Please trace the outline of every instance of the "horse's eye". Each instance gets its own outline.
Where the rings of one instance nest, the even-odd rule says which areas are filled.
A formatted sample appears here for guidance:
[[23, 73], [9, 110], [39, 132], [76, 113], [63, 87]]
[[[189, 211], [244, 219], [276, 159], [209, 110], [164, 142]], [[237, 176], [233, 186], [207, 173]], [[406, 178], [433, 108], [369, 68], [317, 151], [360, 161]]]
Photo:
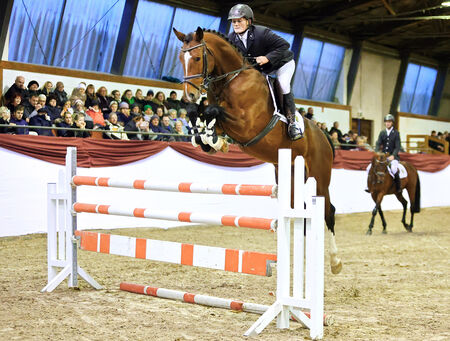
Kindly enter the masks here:
[[197, 62], [200, 61], [201, 58], [199, 57], [195, 57], [194, 60], [195, 61]]

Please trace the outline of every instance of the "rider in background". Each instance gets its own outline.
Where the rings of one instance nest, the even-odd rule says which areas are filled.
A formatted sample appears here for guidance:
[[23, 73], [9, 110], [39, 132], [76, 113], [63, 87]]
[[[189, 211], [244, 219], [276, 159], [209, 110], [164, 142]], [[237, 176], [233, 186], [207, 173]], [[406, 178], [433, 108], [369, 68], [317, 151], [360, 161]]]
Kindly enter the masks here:
[[294, 97], [291, 91], [291, 80], [295, 70], [295, 63], [293, 59], [293, 52], [289, 50], [289, 43], [266, 27], [257, 25], [253, 25], [254, 17], [252, 9], [247, 5], [243, 4], [239, 4], [232, 7], [227, 18], [232, 21], [233, 32], [229, 34], [229, 39], [237, 46], [244, 56], [254, 58], [259, 66], [259, 70], [266, 74], [276, 74], [283, 94], [283, 113], [288, 120], [288, 134], [293, 141], [302, 138], [303, 134], [301, 130], [295, 123], [295, 115], [296, 107], [294, 101]]
[[389, 167], [391, 171], [394, 176], [394, 180], [397, 192], [401, 192], [401, 183], [398, 168], [399, 158], [398, 154], [401, 148], [400, 133], [393, 127], [395, 119], [393, 115], [388, 114], [384, 117], [384, 121], [386, 129], [381, 131], [378, 137], [376, 144], [376, 151], [379, 152], [389, 153], [389, 157], [387, 158], [389, 161]]

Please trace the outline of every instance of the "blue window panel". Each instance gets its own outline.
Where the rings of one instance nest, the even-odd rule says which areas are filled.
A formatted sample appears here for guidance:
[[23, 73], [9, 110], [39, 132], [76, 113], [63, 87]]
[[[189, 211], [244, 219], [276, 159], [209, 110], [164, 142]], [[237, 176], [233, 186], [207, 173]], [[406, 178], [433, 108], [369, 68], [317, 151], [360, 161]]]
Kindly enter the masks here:
[[[218, 30], [220, 23], [220, 17], [217, 17], [196, 12], [184, 9], [177, 8], [175, 14], [173, 22], [173, 27], [179, 31], [186, 34], [195, 31], [199, 27], [207, 29]], [[170, 33], [167, 50], [161, 72], [161, 76], [169, 76], [182, 79], [184, 74], [181, 63], [178, 58], [182, 44], [178, 39], [173, 32]]]
[[8, 59], [12, 61], [39, 64], [49, 64], [51, 61], [52, 53], [56, 34], [63, 8], [63, 1], [45, 0], [36, 1], [34, 0], [15, 0], [13, 6], [9, 26], [9, 44]]
[[174, 7], [144, 0], [139, 0], [135, 21], [133, 27], [124, 70], [124, 75], [148, 78], [158, 78], [159, 70], [164, 53], [165, 46], [169, 36], [172, 32], [171, 27], [172, 18], [175, 10]]
[[291, 50], [294, 40], [294, 35], [289, 33], [284, 32], [275, 30], [272, 30], [274, 33], [278, 35], [284, 39], [289, 43], [290, 47]]
[[60, 37], [56, 48], [54, 65], [57, 66], [78, 69], [106, 72], [110, 71], [124, 7], [126, 0], [67, 0], [62, 23]]
[[428, 112], [437, 76], [437, 70], [432, 68], [410, 63], [408, 66], [402, 91], [400, 103], [400, 111], [409, 112], [419, 114], [427, 114]]
[[333, 101], [345, 53], [345, 48], [341, 46], [320, 41], [304, 37], [294, 79], [294, 84], [293, 89], [295, 97], [324, 101]]

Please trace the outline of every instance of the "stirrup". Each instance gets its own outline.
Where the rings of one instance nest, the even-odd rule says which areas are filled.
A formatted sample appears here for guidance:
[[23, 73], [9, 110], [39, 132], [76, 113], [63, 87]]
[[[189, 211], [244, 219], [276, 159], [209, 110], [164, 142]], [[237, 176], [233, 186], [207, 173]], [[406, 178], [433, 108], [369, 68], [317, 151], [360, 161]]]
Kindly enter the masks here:
[[303, 136], [304, 136], [302, 132], [295, 124], [296, 123], [289, 123], [288, 128], [288, 134], [291, 140], [295, 141], [296, 140], [303, 138]]

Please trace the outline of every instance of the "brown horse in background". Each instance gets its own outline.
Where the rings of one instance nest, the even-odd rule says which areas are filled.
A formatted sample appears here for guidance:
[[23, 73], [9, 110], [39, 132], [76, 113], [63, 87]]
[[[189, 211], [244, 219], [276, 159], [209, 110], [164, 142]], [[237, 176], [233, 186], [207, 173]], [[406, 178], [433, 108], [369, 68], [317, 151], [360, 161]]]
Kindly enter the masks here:
[[317, 194], [325, 197], [325, 218], [330, 236], [330, 257], [331, 269], [333, 273], [339, 273], [343, 267], [341, 261], [337, 256], [334, 227], [335, 221], [335, 209], [330, 200], [328, 187], [330, 182], [333, 159], [333, 152], [332, 147], [323, 133], [316, 125], [305, 119], [304, 138], [296, 141], [291, 141], [287, 133], [286, 125], [278, 121], [274, 127], [257, 142], [250, 145], [249, 142], [262, 132], [271, 120], [274, 112], [274, 106], [265, 77], [250, 65], [239, 51], [228, 40], [225, 36], [213, 31], [203, 31], [200, 27], [194, 33], [184, 34], [174, 28], [174, 32], [183, 45], [179, 56], [184, 70], [184, 96], [192, 102], [198, 101], [203, 92], [207, 92], [210, 105], [208, 109], [216, 114], [215, 118], [217, 123], [215, 127], [218, 133], [224, 133], [238, 143], [244, 152], [265, 162], [273, 163], [277, 172], [278, 148], [290, 148], [293, 152], [293, 161], [298, 154], [304, 157], [306, 166], [306, 177], [314, 177], [317, 182]]
[[408, 174], [406, 178], [401, 179], [401, 190], [406, 189], [408, 193], [410, 202], [411, 220], [409, 226], [406, 222], [407, 200], [403, 197], [402, 192], [397, 192], [394, 181], [388, 170], [388, 164], [387, 155], [383, 153], [378, 153], [372, 158], [371, 168], [368, 175], [368, 188], [376, 205], [372, 212], [372, 217], [366, 234], [371, 236], [375, 217], [378, 211], [382, 220], [383, 228], [382, 233], [387, 233], [386, 228], [387, 225], [381, 207], [382, 200], [385, 195], [394, 194], [401, 203], [403, 207], [403, 211], [402, 222], [405, 228], [408, 232], [412, 232], [414, 213], [420, 212], [420, 181], [416, 168], [407, 162], [399, 162], [405, 167]]

